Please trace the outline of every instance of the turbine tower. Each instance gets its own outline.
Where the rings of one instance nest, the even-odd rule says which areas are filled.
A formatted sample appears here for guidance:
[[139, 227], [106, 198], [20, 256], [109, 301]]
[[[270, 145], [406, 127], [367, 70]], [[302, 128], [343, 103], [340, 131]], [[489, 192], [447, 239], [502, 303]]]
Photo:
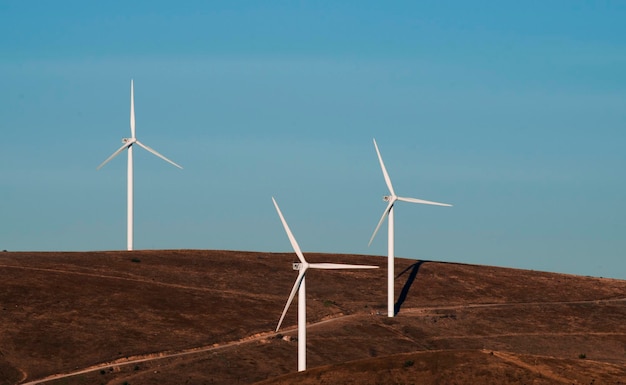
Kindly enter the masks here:
[[181, 169], [182, 167], [146, 145], [137, 140], [135, 132], [134, 90], [134, 84], [131, 78], [130, 109], [130, 121], [131, 137], [122, 139], [123, 145], [97, 167], [97, 171], [107, 163], [118, 155], [124, 150], [128, 150], [127, 179], [127, 250], [133, 250], [133, 145], [135, 144], [171, 164]]
[[308, 263], [305, 259], [298, 244], [282, 214], [276, 201], [272, 196], [272, 200], [276, 209], [292, 246], [301, 263], [294, 265], [294, 269], [298, 270], [298, 275], [279, 321], [276, 331], [278, 331], [282, 323], [288, 309], [297, 291], [298, 293], [298, 371], [302, 371], [306, 370], [306, 297], [305, 276], [308, 269], [371, 269], [378, 268], [378, 266], [341, 264], [329, 263]]
[[394, 300], [395, 299], [394, 290], [394, 205], [396, 201], [442, 206], [453, 206], [449, 204], [428, 201], [414, 198], [400, 197], [395, 194], [391, 181], [386, 169], [376, 142], [374, 138], [374, 144], [385, 181], [391, 195], [382, 197], [388, 204], [371, 237], [368, 246], [371, 244], [376, 234], [386, 217], [388, 217], [388, 317], [395, 317]]

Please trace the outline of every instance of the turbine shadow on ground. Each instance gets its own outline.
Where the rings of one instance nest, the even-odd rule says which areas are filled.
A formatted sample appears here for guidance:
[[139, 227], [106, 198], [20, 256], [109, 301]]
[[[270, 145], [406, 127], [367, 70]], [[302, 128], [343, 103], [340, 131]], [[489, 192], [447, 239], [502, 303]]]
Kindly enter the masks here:
[[408, 271], [410, 270], [410, 273], [402, 289], [397, 301], [394, 306], [394, 315], [397, 315], [406, 299], [409, 291], [412, 285], [415, 280], [421, 266], [425, 261], [421, 260], [411, 265], [404, 270], [396, 276], [396, 279], [400, 277]]

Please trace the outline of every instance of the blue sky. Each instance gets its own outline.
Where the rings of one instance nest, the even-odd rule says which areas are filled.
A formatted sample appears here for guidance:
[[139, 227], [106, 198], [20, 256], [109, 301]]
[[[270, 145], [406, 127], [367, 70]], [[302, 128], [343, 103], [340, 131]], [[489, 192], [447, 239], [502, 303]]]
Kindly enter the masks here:
[[626, 2], [567, 1], [286, 2], [166, 2], [0, 1], [0, 191], [0, 250], [119, 250], [126, 246], [126, 155], [120, 156], [97, 172], [95, 167], [121, 145], [120, 139], [129, 135], [129, 86], [134, 78], [138, 139], [185, 167], [181, 171], [140, 149], [135, 149], [135, 249], [217, 249], [271, 251], [291, 251], [270, 197], [275, 196], [303, 251], [386, 255], [386, 231], [384, 227], [369, 249], [366, 244], [386, 204], [380, 199], [387, 191], [371, 140], [376, 137], [397, 194], [455, 204], [452, 208], [396, 204], [396, 256], [411, 258], [503, 266], [626, 279], [626, 71]]

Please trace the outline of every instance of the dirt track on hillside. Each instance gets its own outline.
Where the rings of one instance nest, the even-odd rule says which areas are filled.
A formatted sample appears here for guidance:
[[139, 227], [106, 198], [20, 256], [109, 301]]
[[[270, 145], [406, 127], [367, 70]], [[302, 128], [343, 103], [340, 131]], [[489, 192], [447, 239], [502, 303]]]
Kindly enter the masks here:
[[[223, 349], [227, 349], [261, 340], [275, 337], [279, 334], [289, 334], [297, 332], [297, 328], [292, 327], [279, 332], [256, 333], [241, 340], [190, 349], [179, 352], [172, 352], [164, 351], [143, 356], [133, 357], [102, 363], [70, 372], [54, 374], [41, 379], [25, 382], [21, 385], [34, 385], [87, 373], [98, 371], [112, 367], [118, 367], [178, 357], [188, 356]], [[519, 307], [521, 311], [525, 306], [548, 305], [563, 305], [596, 303], [600, 301], [560, 301], [556, 302], [541, 302], [507, 304], [503, 303], [479, 304], [470, 304], [458, 306], [448, 306], [417, 308], [405, 309], [403, 313], [419, 313], [423, 315], [433, 311], [452, 310], [464, 308], [474, 308]], [[567, 382], [568, 379], [554, 375], [548, 367], [538, 367], [529, 365], [518, 359], [515, 355], [502, 352], [493, 352], [500, 358], [540, 374], [548, 378], [561, 382]], [[583, 335], [614, 336], [626, 336], [625, 332], [578, 333], [556, 332], [548, 333], [507, 333], [488, 336], [493, 337], [532, 336], [536, 337]], [[307, 324], [307, 330], [313, 332], [316, 327], [323, 325], [358, 317], [368, 317], [363, 315], [346, 315]], [[452, 339], [485, 338], [485, 335], [477, 336], [436, 337], [432, 339]], [[605, 300], [601, 301], [607, 303], [616, 302], [626, 302], [624, 298]]]

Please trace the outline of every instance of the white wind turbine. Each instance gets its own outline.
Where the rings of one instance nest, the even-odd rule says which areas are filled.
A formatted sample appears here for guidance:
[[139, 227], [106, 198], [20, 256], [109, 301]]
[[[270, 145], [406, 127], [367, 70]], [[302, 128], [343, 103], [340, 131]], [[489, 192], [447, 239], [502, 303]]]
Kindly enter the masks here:
[[325, 263], [308, 263], [305, 259], [297, 242], [283, 216], [275, 199], [271, 197], [292, 246], [300, 261], [300, 264], [294, 264], [294, 269], [299, 271], [297, 277], [279, 321], [276, 331], [278, 331], [282, 323], [288, 309], [297, 291], [298, 293], [298, 371], [302, 371], [306, 370], [306, 299], [305, 274], [309, 268], [318, 269], [371, 269], [378, 268], [378, 266]]
[[181, 169], [182, 167], [146, 145], [137, 140], [135, 132], [134, 90], [134, 84], [132, 79], [131, 81], [130, 115], [130, 121], [131, 137], [122, 139], [123, 145], [97, 167], [98, 170], [115, 157], [120, 154], [123, 150], [127, 149], [128, 153], [127, 178], [127, 250], [133, 250], [133, 145], [136, 144], [153, 154], [173, 165]]
[[384, 164], [375, 139], [373, 140], [385, 181], [389, 190], [390, 195], [382, 197], [384, 201], [388, 202], [388, 204], [373, 234], [370, 239], [368, 246], [371, 244], [376, 234], [383, 222], [386, 216], [388, 216], [388, 317], [395, 317], [394, 300], [394, 218], [393, 209], [396, 201], [442, 206], [453, 206], [449, 204], [428, 201], [414, 198], [400, 197], [395, 194], [391, 181]]

